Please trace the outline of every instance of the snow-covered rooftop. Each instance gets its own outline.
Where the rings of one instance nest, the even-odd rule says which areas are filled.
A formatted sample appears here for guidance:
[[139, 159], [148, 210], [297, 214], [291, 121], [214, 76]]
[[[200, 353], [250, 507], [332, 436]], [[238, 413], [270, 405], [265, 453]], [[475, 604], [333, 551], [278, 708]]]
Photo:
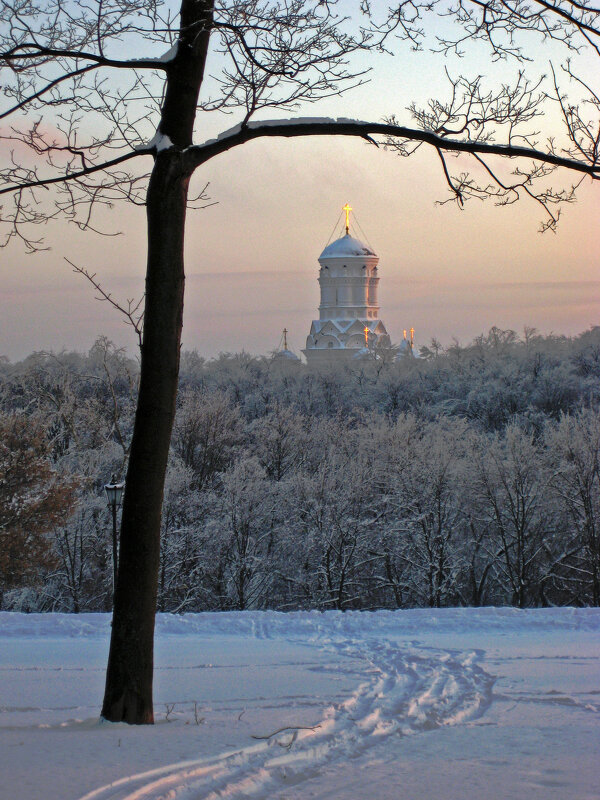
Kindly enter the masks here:
[[273, 358], [278, 359], [287, 359], [291, 361], [298, 361], [300, 360], [297, 355], [288, 349], [284, 349], [278, 351], [274, 353]]
[[319, 256], [319, 260], [326, 258], [349, 257], [376, 256], [373, 250], [358, 239], [347, 234], [328, 245]]

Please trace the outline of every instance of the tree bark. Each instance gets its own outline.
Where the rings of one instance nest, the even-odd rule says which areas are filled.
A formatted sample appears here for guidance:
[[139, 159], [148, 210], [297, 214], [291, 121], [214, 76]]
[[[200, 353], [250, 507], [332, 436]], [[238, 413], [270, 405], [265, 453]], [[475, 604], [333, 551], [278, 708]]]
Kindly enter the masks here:
[[213, 0], [181, 0], [180, 27], [176, 56], [168, 65], [164, 100], [158, 132], [170, 140], [171, 146], [158, 150], [147, 193], [148, 251], [144, 324], [138, 401], [125, 487], [118, 571], [104, 701], [101, 714], [106, 720], [142, 724], [153, 723], [152, 687], [154, 630], [159, 572], [161, 515], [164, 485], [177, 394], [184, 295], [184, 233], [189, 181], [194, 168], [185, 156], [185, 151], [191, 144], [199, 94], [203, 79], [212, 22]]
[[154, 623], [156, 605], [160, 542], [160, 525], [164, 483], [177, 393], [184, 292], [184, 232], [189, 178], [181, 166], [181, 154], [174, 149], [158, 155], [149, 186], [147, 201], [148, 238], [149, 244], [146, 285], [145, 324], [142, 348], [140, 387], [128, 469], [122, 519], [121, 540], [110, 649], [102, 714], [105, 719], [138, 724], [153, 722], [152, 691]]

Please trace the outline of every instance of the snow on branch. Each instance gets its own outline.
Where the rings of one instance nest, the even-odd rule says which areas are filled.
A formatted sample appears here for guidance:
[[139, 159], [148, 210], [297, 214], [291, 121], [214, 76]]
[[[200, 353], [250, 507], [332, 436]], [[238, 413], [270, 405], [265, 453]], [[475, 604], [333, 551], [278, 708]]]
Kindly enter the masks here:
[[176, 53], [172, 48], [160, 58], [144, 58], [125, 60], [109, 58], [105, 56], [81, 50], [75, 50], [43, 46], [33, 42], [23, 42], [5, 51], [0, 53], [0, 60], [16, 67], [24, 65], [29, 66], [32, 62], [43, 61], [47, 59], [63, 59], [87, 62], [102, 67], [110, 67], [120, 69], [166, 69], [169, 62], [175, 57]]
[[284, 137], [330, 135], [358, 136], [373, 142], [371, 136], [383, 136], [385, 144], [393, 144], [393, 140], [403, 140], [428, 144], [439, 150], [485, 155], [496, 155], [513, 158], [526, 158], [585, 174], [597, 179], [600, 175], [600, 163], [597, 159], [579, 160], [550, 151], [543, 151], [529, 146], [454, 139], [429, 130], [408, 127], [389, 122], [372, 122], [343, 118], [330, 118], [301, 117], [289, 119], [258, 121], [251, 121], [245, 125], [238, 125], [203, 144], [190, 147], [186, 151], [193, 168], [221, 153], [250, 140], [262, 137]]

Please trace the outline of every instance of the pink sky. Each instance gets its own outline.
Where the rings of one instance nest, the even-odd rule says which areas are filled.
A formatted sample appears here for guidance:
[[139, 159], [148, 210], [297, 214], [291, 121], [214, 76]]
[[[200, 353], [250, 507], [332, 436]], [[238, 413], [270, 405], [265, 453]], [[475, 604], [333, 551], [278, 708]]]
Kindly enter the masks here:
[[[546, 332], [576, 334], [599, 322], [600, 278], [597, 266], [600, 241], [597, 188], [585, 183], [576, 203], [565, 208], [557, 235], [536, 233], [543, 211], [529, 200], [504, 208], [472, 200], [461, 213], [453, 204], [438, 206], [435, 201], [448, 197], [437, 154], [422, 149], [408, 161], [358, 140], [328, 139], [255, 141], [209, 162], [196, 178], [199, 187], [209, 180], [209, 194], [218, 205], [189, 213], [187, 235], [187, 285], [183, 345], [208, 357], [227, 351], [268, 352], [276, 347], [284, 327], [289, 329], [291, 346], [299, 352], [318, 311], [317, 258], [328, 240], [343, 205], [349, 201], [379, 260], [381, 316], [394, 342], [400, 340], [404, 328], [415, 327], [417, 344], [426, 344], [433, 336], [448, 344], [454, 336], [464, 343], [494, 325], [522, 330], [527, 324]], [[145, 257], [143, 210], [122, 206], [103, 221], [109, 230], [121, 229], [124, 234], [110, 239], [81, 233], [74, 226], [52, 223], [43, 229], [52, 250], [27, 257], [17, 243], [3, 251], [0, 273], [0, 352], [14, 360], [40, 349], [88, 349], [101, 333], [135, 352], [135, 337], [114, 310], [94, 299], [94, 290], [64, 262], [64, 256], [96, 273], [103, 286], [120, 300], [142, 294]], [[435, 73], [429, 53], [410, 55], [411, 72], [403, 71], [403, 59], [386, 60], [369, 87], [301, 112], [377, 119], [400, 110], [430, 88]], [[206, 136], [235, 124], [234, 118], [213, 118]], [[401, 99], [394, 92], [399, 68], [403, 78]]]

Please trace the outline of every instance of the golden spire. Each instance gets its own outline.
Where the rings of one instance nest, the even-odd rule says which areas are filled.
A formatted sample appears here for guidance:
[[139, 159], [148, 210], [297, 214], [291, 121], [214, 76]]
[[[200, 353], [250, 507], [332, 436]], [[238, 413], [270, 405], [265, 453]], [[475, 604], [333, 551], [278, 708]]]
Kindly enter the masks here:
[[349, 217], [350, 211], [354, 210], [350, 207], [349, 203], [346, 203], [342, 210], [345, 212], [346, 216], [346, 220], [345, 224], [346, 232], [347, 236], [349, 233]]
[[410, 331], [410, 335], [411, 339], [410, 338], [411, 343], [411, 347], [413, 345], [414, 341], [414, 335], [415, 331], [414, 327], [411, 327]]

